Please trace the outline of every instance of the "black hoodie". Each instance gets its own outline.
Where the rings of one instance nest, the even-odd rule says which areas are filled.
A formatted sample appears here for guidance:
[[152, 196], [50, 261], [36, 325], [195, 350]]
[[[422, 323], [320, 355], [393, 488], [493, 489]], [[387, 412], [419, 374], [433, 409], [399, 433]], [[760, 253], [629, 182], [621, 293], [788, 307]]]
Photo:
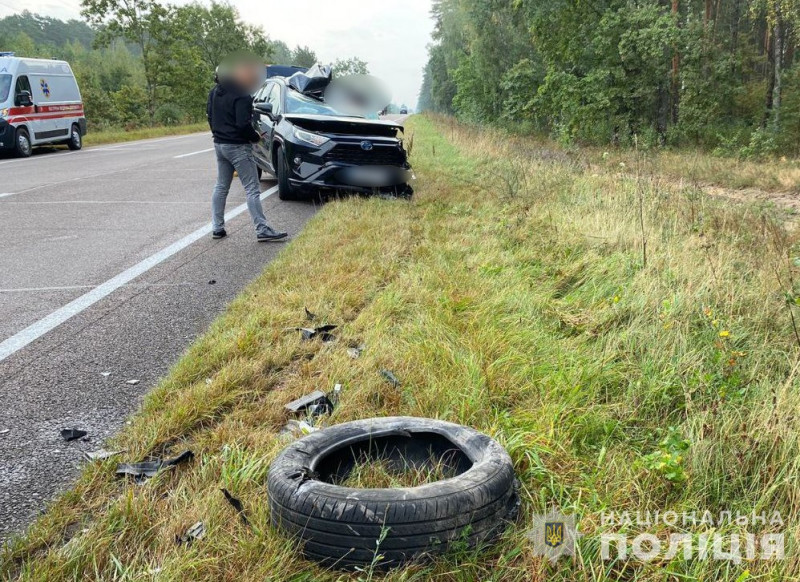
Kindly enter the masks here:
[[252, 123], [252, 96], [231, 83], [222, 83], [216, 85], [211, 91], [208, 98], [207, 111], [208, 120], [215, 143], [232, 144], [245, 144], [258, 142], [260, 138]]

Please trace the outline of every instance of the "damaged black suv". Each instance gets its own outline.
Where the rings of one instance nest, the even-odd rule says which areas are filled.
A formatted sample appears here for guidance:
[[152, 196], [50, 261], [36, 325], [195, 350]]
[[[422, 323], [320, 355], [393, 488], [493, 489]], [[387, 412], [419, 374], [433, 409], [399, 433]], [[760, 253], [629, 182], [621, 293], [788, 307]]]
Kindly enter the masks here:
[[275, 77], [267, 80], [254, 98], [254, 122], [263, 139], [253, 147], [260, 176], [264, 171], [277, 177], [280, 200], [311, 199], [317, 194], [327, 191], [339, 191], [388, 194], [408, 198], [413, 192], [409, 182], [413, 177], [402, 138], [403, 125], [387, 120], [369, 120], [362, 117], [343, 114], [322, 100], [321, 93], [312, 91], [302, 92], [296, 89], [294, 78]]

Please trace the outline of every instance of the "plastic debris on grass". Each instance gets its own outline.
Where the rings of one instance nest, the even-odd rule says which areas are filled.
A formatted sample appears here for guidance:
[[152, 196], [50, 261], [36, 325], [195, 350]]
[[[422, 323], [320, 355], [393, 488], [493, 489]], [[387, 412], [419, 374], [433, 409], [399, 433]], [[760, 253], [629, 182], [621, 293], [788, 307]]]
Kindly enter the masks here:
[[399, 380], [394, 374], [393, 372], [385, 369], [382, 369], [380, 372], [383, 377], [393, 386], [396, 388], [402, 384]]
[[185, 544], [190, 545], [195, 541], [203, 539], [205, 537], [206, 531], [205, 524], [201, 521], [199, 521], [186, 530], [183, 536], [176, 536], [176, 543], [179, 545]]
[[162, 469], [169, 469], [194, 458], [194, 454], [188, 450], [171, 459], [136, 463], [122, 463], [117, 466], [116, 475], [126, 475], [134, 477], [138, 482], [154, 476]]
[[230, 492], [226, 489], [222, 487], [221, 491], [230, 505], [234, 508], [242, 521], [244, 525], [248, 526], [249, 522], [245, 513], [244, 508], [240, 500], [232, 496]]

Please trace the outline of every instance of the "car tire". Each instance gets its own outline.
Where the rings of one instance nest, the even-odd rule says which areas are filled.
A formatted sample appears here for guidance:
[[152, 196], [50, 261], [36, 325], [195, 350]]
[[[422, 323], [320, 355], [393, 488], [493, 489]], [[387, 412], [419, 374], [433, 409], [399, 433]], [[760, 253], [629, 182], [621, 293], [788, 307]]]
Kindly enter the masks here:
[[[271, 465], [268, 476], [268, 490], [272, 525], [303, 541], [305, 556], [328, 566], [348, 569], [373, 564], [376, 553], [383, 555], [379, 568], [394, 567], [410, 560], [445, 552], [454, 544], [471, 547], [494, 539], [518, 513], [518, 487], [510, 457], [500, 444], [474, 429], [438, 420], [404, 417], [388, 417], [349, 422], [318, 431], [289, 445]], [[459, 472], [453, 477], [415, 487], [384, 489], [356, 489], [337, 485], [353, 467], [355, 458], [364, 453], [397, 462], [411, 463], [418, 467], [435, 456], [447, 457], [448, 466], [457, 467]]]
[[15, 153], [20, 157], [30, 157], [32, 154], [32, 146], [29, 133], [25, 128], [17, 128], [15, 135]]
[[70, 137], [67, 143], [68, 149], [75, 151], [82, 149], [82, 138], [79, 126], [77, 124], [73, 124], [70, 130]]
[[276, 176], [278, 183], [278, 191], [279, 199], [283, 201], [291, 201], [299, 199], [299, 195], [296, 189], [290, 184], [289, 179], [290, 172], [288, 162], [284, 153], [283, 148], [278, 147], [275, 157], [276, 161]]

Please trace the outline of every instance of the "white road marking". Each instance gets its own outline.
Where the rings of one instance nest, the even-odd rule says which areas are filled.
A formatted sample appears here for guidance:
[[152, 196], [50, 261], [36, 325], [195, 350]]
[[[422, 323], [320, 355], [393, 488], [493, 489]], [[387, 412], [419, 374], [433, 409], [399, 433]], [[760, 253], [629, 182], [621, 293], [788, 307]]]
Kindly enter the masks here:
[[14, 195], [16, 193], [10, 192], [6, 192], [8, 193], [0, 193], [0, 198]]
[[173, 157], [173, 159], [178, 159], [196, 155], [212, 151], [214, 150], [213, 146], [212, 148], [205, 149], [189, 153], [178, 155]]
[[[0, 343], [0, 362], [76, 315], [90, 307], [116, 290], [210, 233], [211, 225], [207, 224], [147, 258], [98, 286]], [[225, 217], [226, 221], [230, 220], [246, 211], [248, 205], [244, 203], [227, 213]], [[262, 201], [277, 191], [279, 187], [275, 186], [260, 194]]]

